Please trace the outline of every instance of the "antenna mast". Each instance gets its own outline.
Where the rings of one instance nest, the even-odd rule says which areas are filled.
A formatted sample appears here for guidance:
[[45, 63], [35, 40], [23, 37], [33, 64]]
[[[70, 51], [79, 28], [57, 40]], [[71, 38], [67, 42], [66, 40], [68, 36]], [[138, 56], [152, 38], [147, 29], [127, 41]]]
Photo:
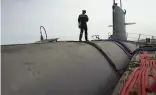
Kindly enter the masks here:
[[120, 0], [120, 7], [122, 10], [122, 0]]
[[113, 0], [113, 4], [115, 4], [115, 0]]
[[[122, 0], [120, 0], [120, 7], [122, 10]], [[113, 4], [117, 3], [115, 1], [115, 0], [113, 0]]]

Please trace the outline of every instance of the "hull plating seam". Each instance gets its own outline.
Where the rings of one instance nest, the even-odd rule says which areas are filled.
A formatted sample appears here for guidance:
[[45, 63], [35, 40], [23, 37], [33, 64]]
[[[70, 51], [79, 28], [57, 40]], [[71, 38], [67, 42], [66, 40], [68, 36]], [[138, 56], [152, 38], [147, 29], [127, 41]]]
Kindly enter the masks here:
[[90, 45], [97, 49], [104, 57], [104, 59], [105, 57], [112, 68], [115, 72], [117, 76], [121, 76], [121, 75], [120, 71], [122, 70], [118, 70], [115, 65], [114, 63], [107, 55], [98, 45], [92, 42], [83, 42]]
[[131, 55], [122, 45], [117, 42], [114, 42], [117, 46], [121, 48], [129, 58], [130, 59], [131, 59]]
[[131, 60], [132, 54], [132, 52], [125, 44], [120, 41], [114, 40], [103, 40], [106, 41], [110, 41], [114, 43], [122, 49], [127, 55]]

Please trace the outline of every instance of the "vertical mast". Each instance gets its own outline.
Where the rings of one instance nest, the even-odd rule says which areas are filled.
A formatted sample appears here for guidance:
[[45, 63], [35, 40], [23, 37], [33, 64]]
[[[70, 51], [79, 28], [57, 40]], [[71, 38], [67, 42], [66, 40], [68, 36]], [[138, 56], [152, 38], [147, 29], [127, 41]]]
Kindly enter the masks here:
[[120, 7], [122, 10], [122, 0], [120, 0]]
[[113, 0], [113, 4], [115, 4], [115, 0]]

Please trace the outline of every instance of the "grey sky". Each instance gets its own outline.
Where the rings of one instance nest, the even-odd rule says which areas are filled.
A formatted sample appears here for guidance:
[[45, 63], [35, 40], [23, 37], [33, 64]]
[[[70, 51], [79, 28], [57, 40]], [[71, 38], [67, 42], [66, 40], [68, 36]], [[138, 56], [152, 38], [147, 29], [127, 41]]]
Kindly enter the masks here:
[[[78, 40], [79, 32], [77, 20], [78, 16], [81, 12], [82, 8], [87, 10], [87, 14], [89, 17], [88, 28], [89, 36], [90, 40], [93, 34], [99, 34], [101, 38], [107, 38], [108, 36], [108, 32], [112, 32], [112, 28], [109, 28], [108, 25], [112, 24], [112, 1], [114, 0], [2, 0], [1, 2], [2, 6], [1, 8], [2, 24], [1, 22], [2, 28], [2, 44], [28, 43], [38, 41], [40, 37], [39, 31], [39, 27], [42, 25], [46, 28], [48, 36], [48, 38], [56, 37], [60, 37], [62, 41], [63, 40]], [[156, 32], [156, 18], [155, 20], [156, 15], [155, 11], [156, 7], [155, 5], [156, 1], [154, 0], [123, 0], [123, 8], [127, 10], [126, 21], [127, 22], [135, 22], [138, 24], [130, 26], [127, 26], [127, 32], [132, 33], [139, 33], [151, 35], [156, 35], [155, 30]]]

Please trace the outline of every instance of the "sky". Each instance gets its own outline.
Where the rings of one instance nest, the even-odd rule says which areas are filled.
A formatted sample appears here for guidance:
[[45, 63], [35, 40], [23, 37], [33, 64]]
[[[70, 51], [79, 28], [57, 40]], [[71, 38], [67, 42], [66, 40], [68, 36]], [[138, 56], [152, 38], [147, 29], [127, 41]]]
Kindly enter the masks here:
[[[112, 24], [112, 6], [113, 0], [2, 0], [1, 3], [1, 44], [13, 44], [32, 43], [40, 40], [40, 26], [44, 26], [47, 32], [49, 40], [51, 38], [60, 38], [60, 40], [78, 40], [79, 34], [78, 22], [77, 21], [79, 15], [83, 9], [85, 9], [89, 18], [88, 27], [88, 35], [90, 40], [92, 39], [92, 35], [100, 35], [100, 38], [105, 39], [109, 38], [108, 37], [108, 32], [112, 33], [112, 28], [111, 28], [107, 26]], [[156, 18], [155, 20], [156, 15], [155, 11], [156, 7], [155, 5], [156, 1], [154, 0], [123, 0], [123, 8], [127, 10], [126, 17], [126, 22], [136, 22], [136, 25], [126, 26], [126, 32], [130, 33], [129, 35], [133, 35], [132, 33], [150, 35], [155, 35], [156, 37]], [[119, 2], [118, 0], [115, 1]]]

